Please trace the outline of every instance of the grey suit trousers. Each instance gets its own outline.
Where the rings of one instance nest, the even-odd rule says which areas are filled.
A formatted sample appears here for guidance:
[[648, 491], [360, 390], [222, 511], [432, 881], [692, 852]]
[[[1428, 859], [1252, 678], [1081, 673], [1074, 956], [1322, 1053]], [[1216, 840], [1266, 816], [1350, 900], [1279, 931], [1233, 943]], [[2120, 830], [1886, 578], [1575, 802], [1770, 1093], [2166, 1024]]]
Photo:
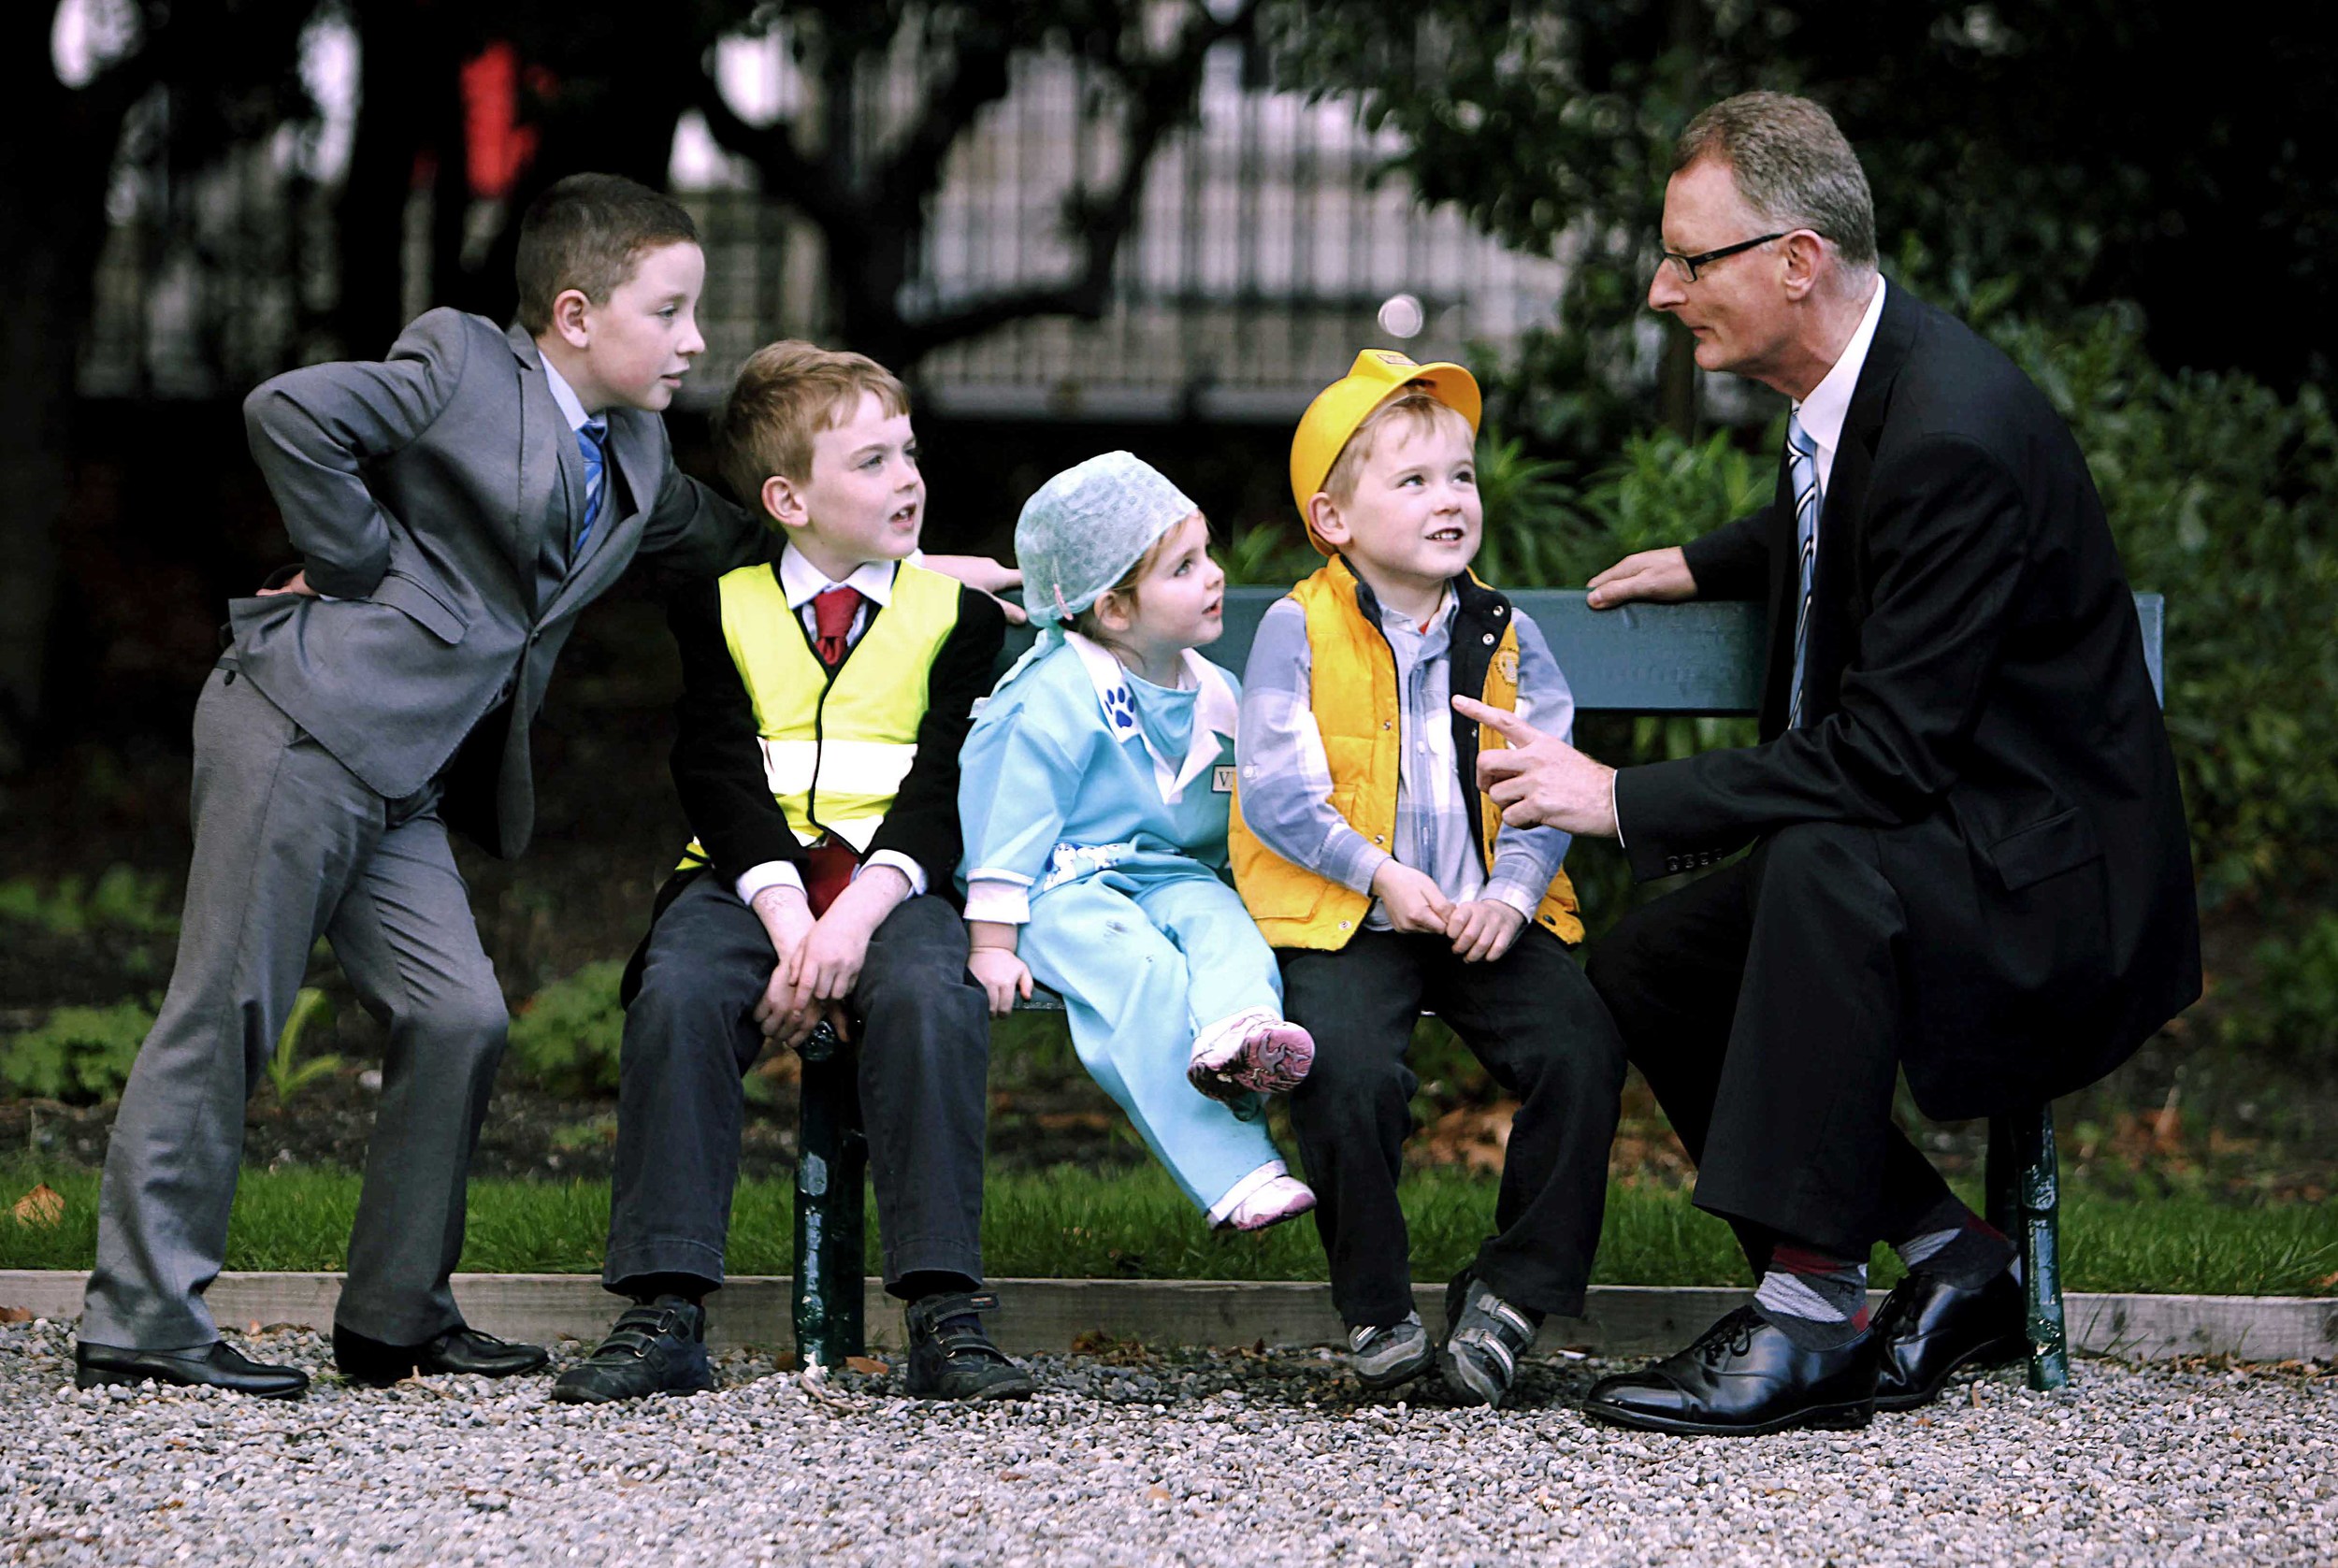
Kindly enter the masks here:
[[461, 1321], [447, 1282], [462, 1248], [468, 1169], [505, 1039], [508, 1016], [430, 788], [393, 802], [371, 791], [238, 672], [232, 655], [207, 680], [195, 718], [194, 852], [177, 959], [163, 1009], [137, 1058], [113, 1128], [101, 1190], [99, 1244], [79, 1331], [88, 1343], [146, 1350], [201, 1346], [218, 1336], [202, 1295], [222, 1266], [243, 1141], [245, 1102], [261, 1079], [319, 936], [326, 936], [362, 1002], [390, 1030], [380, 1101], [336, 1321], [387, 1344], [417, 1344]]

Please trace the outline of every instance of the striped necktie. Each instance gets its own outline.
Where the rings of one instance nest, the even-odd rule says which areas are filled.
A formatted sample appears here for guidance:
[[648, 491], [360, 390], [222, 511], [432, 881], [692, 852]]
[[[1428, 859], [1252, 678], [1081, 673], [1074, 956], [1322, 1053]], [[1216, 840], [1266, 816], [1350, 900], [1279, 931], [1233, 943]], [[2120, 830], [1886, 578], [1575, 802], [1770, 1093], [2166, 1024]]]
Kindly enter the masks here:
[[1789, 413], [1785, 456], [1790, 486], [1795, 497], [1798, 588], [1789, 701], [1788, 728], [1799, 727], [1802, 722], [1806, 656], [1814, 583], [1815, 547], [1824, 497], [1815, 464], [1816, 444], [1800, 424], [1797, 414]]
[[603, 445], [607, 431], [606, 423], [594, 418], [576, 429], [576, 435], [586, 472], [586, 496], [583, 519], [570, 557], [571, 565], [583, 554], [603, 506], [606, 490], [605, 464]]

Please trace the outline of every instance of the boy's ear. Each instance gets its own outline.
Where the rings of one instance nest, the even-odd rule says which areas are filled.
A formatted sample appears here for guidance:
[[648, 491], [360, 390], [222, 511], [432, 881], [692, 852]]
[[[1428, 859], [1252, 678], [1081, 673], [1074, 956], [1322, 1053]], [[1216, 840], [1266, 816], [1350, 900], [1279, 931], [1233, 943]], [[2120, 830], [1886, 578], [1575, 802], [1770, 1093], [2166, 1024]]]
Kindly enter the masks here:
[[591, 303], [583, 290], [570, 288], [560, 292], [554, 299], [551, 309], [551, 328], [572, 347], [582, 351], [588, 347], [590, 336], [584, 315]]
[[1328, 543], [1342, 547], [1350, 542], [1351, 537], [1336, 504], [1327, 493], [1320, 491], [1308, 499], [1307, 521], [1315, 534]]
[[765, 480], [759, 495], [761, 504], [768, 517], [787, 528], [799, 528], [809, 525], [809, 513], [801, 491], [793, 481], [784, 475], [771, 475]]

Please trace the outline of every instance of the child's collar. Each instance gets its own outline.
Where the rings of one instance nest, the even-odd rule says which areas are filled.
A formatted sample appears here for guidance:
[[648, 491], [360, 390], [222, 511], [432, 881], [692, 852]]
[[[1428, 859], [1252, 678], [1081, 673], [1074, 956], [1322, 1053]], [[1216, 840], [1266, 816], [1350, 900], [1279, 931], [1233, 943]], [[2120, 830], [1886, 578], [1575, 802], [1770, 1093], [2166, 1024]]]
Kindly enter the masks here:
[[1212, 765], [1221, 751], [1217, 737], [1234, 737], [1239, 707], [1225, 675], [1191, 648], [1182, 653], [1186, 670], [1194, 681], [1197, 693], [1192, 730], [1185, 757], [1174, 770], [1138, 721], [1126, 670], [1115, 655], [1092, 640], [1065, 628], [1065, 641], [1076, 654], [1095, 690], [1109, 731], [1118, 741], [1135, 737], [1143, 745], [1152, 764], [1156, 785], [1164, 803], [1178, 804], [1184, 789]]

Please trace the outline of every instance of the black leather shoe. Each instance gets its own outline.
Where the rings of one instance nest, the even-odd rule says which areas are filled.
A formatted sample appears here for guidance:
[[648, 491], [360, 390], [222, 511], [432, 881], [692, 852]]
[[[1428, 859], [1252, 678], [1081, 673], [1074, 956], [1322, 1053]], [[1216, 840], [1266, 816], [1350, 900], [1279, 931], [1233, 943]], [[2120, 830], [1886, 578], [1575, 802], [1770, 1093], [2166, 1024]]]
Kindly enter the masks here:
[[151, 1379], [158, 1384], [184, 1387], [211, 1386], [259, 1398], [297, 1399], [306, 1393], [310, 1380], [305, 1373], [294, 1367], [267, 1365], [253, 1361], [222, 1341], [200, 1350], [179, 1352], [143, 1351], [76, 1342], [76, 1386], [84, 1389], [104, 1385], [137, 1385]]
[[1841, 1346], [1824, 1350], [1805, 1350], [1749, 1305], [1725, 1316], [1690, 1346], [1641, 1373], [1606, 1378], [1594, 1386], [1583, 1403], [1584, 1416], [1617, 1425], [1686, 1435], [1757, 1435], [1802, 1426], [1843, 1431], [1866, 1426], [1874, 1412], [1878, 1341], [1872, 1330]]
[[548, 1363], [549, 1355], [541, 1346], [506, 1342], [465, 1325], [458, 1325], [418, 1345], [396, 1345], [376, 1341], [337, 1325], [333, 1331], [335, 1363], [344, 1375], [357, 1382], [386, 1387], [412, 1374], [471, 1374], [500, 1378], [537, 1371]]
[[2020, 1282], [2007, 1269], [1975, 1289], [1964, 1289], [1919, 1271], [1892, 1289], [1869, 1331], [1881, 1346], [1875, 1406], [1887, 1411], [1912, 1409], [1934, 1399], [1951, 1375], [1964, 1367], [1999, 1365], [2021, 1359], [2028, 1352], [2026, 1299]]
[[590, 1357], [561, 1374], [550, 1394], [555, 1402], [584, 1404], [610, 1403], [664, 1393], [695, 1393], [715, 1387], [705, 1345], [706, 1316], [702, 1305], [668, 1294], [650, 1303], [634, 1305], [619, 1316], [606, 1338]]
[[996, 1309], [999, 1298], [989, 1292], [957, 1292], [929, 1296], [908, 1305], [904, 1315], [910, 1341], [905, 1388], [916, 1397], [986, 1402], [1027, 1397], [1036, 1390], [1029, 1373], [996, 1347], [977, 1320], [956, 1328], [944, 1327], [945, 1320]]

